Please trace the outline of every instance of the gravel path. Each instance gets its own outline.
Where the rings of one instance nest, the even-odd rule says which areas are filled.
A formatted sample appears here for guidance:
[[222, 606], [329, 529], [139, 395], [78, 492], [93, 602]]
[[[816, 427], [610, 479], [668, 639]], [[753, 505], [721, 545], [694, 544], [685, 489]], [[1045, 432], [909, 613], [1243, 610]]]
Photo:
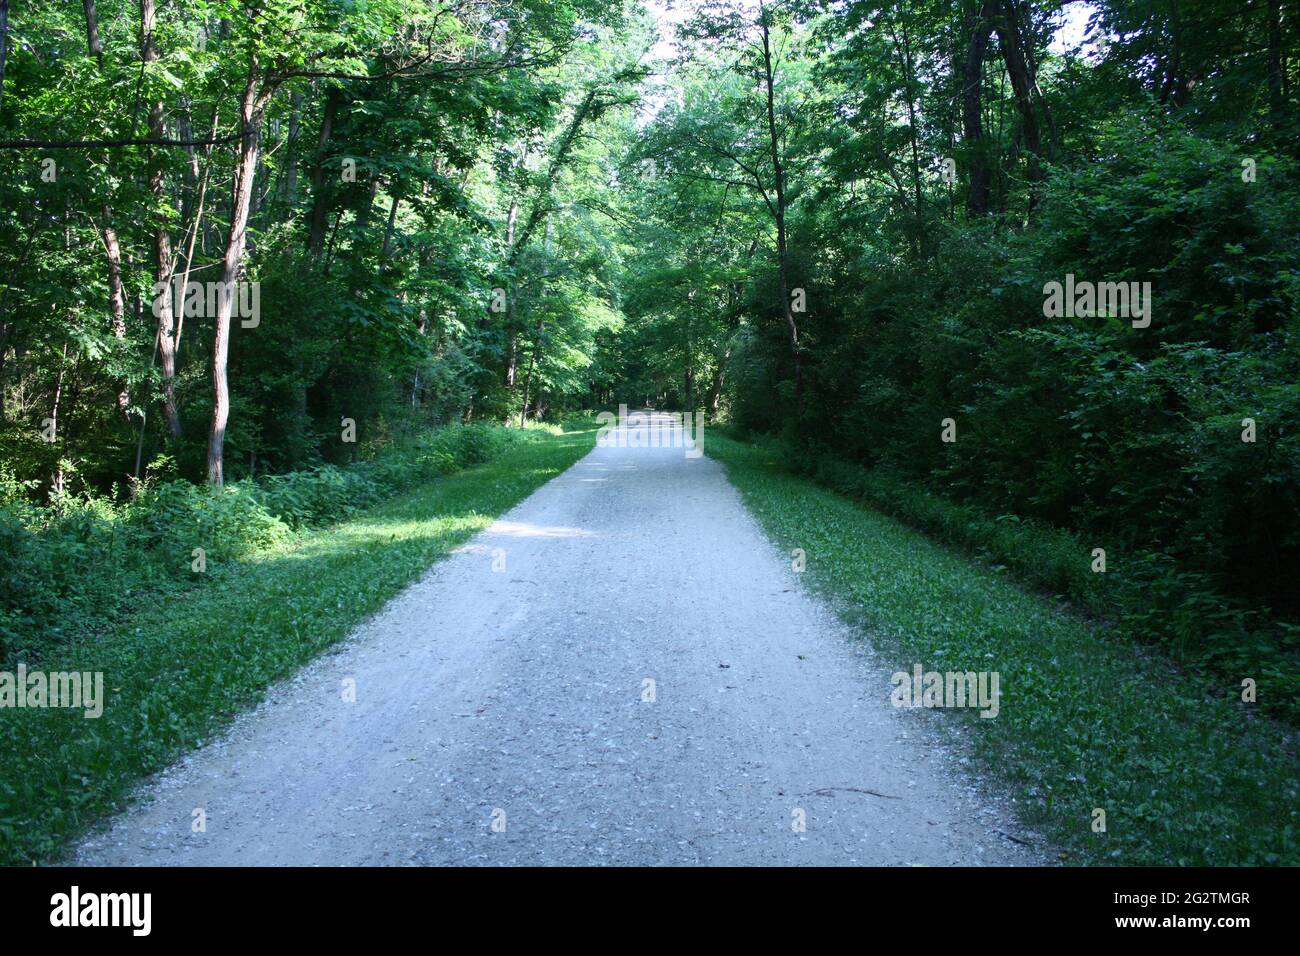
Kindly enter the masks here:
[[[237, 719], [230, 731], [143, 786], [136, 806], [76, 848], [73, 862], [98, 865], [647, 864], [1039, 864], [1045, 856], [1010, 839], [1025, 837], [1003, 806], [970, 785], [960, 756], [937, 742], [924, 721], [935, 716], [891, 707], [889, 674], [828, 610], [801, 588], [788, 558], [773, 550], [715, 461], [673, 448], [625, 447], [616, 439], [547, 484], [407, 590], [339, 647], [269, 692], [264, 704]], [[206, 815], [206, 832], [192, 833], [195, 810]]]

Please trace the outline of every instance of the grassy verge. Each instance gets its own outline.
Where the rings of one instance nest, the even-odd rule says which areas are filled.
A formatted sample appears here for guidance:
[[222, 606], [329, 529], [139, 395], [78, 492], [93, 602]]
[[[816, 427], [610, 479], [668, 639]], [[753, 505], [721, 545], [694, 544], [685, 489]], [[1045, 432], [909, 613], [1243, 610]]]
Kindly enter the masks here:
[[235, 561], [209, 563], [204, 586], [150, 606], [97, 638], [63, 648], [40, 663], [48, 671], [103, 671], [106, 700], [102, 718], [85, 720], [80, 710], [0, 709], [0, 865], [47, 862], [92, 821], [118, 808], [131, 784], [217, 731], [237, 712], [257, 703], [267, 685], [288, 675], [349, 632], [435, 562], [587, 452], [595, 442], [595, 426], [579, 425], [551, 431], [533, 430], [491, 462], [435, 481], [361, 512], [332, 527], [303, 533]]
[[[1280, 725], [1244, 712], [1239, 697], [1207, 690], [1205, 683], [1188, 677], [1163, 657], [1012, 583], [995, 567], [982, 567], [896, 521], [785, 471], [774, 449], [742, 443], [714, 432], [706, 443], [706, 453], [725, 464], [730, 478], [772, 539], [783, 549], [803, 548], [807, 556], [806, 580], [877, 646], [891, 670], [911, 672], [914, 661], [937, 671], [998, 671], [1002, 693], [1000, 713], [994, 719], [980, 719], [972, 709], [934, 712], [931, 719], [970, 738], [979, 771], [1017, 794], [1027, 822], [1061, 846], [1066, 861], [1131, 865], [1300, 864], [1300, 797], [1294, 742]], [[1093, 833], [1094, 809], [1105, 810], [1106, 831]]]
[[[787, 442], [759, 437], [754, 444], [774, 443], [785, 470], [896, 519], [1007, 573], [1031, 588], [1058, 597], [1107, 622], [1136, 643], [1156, 645], [1180, 667], [1200, 674], [1227, 694], [1240, 689], [1246, 675], [1256, 683], [1257, 699], [1253, 710], [1300, 727], [1300, 625], [1280, 619], [1270, 610], [1241, 595], [1226, 594], [1212, 574], [1180, 564], [1171, 554], [1144, 548], [1122, 536], [1106, 535], [1099, 539], [1011, 514], [1000, 514], [973, 503], [960, 503], [933, 492], [913, 478], [863, 466]], [[1106, 573], [1094, 572], [1095, 545], [1105, 544]], [[750, 436], [731, 434], [742, 441]]]

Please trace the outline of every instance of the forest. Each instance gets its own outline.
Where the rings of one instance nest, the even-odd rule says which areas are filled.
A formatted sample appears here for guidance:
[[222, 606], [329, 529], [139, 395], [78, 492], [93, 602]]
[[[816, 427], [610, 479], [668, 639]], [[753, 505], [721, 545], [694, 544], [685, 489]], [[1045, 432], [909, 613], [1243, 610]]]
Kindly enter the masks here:
[[104, 609], [143, 602], [201, 526], [213, 552], [239, 554], [287, 528], [325, 521], [488, 452], [504, 433], [620, 405], [703, 412], [712, 426], [779, 448], [787, 467], [1000, 565], [1208, 673], [1273, 682], [1266, 710], [1291, 721], [1300, 716], [1300, 384], [1300, 185], [1297, 181], [1300, 23], [1282, 0], [711, 0], [681, 5], [550, 0], [0, 0], [0, 658], [35, 660], [95, 625]]

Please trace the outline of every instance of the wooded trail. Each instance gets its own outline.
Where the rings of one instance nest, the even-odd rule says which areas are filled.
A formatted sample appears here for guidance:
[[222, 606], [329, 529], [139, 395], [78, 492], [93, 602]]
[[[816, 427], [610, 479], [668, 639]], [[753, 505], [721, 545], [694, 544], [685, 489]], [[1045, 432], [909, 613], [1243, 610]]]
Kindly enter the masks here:
[[957, 755], [935, 742], [914, 713], [891, 707], [889, 673], [799, 581], [788, 560], [767, 542], [715, 461], [688, 455], [679, 430], [656, 418], [661, 447], [645, 447], [651, 430], [624, 428], [431, 571], [343, 645], [270, 692], [266, 701], [220, 737], [144, 787], [139, 805], [78, 847], [75, 861], [90, 864], [805, 864], [1024, 864], [1044, 862], [1039, 852], [1011, 841], [1010, 813], [973, 789]]

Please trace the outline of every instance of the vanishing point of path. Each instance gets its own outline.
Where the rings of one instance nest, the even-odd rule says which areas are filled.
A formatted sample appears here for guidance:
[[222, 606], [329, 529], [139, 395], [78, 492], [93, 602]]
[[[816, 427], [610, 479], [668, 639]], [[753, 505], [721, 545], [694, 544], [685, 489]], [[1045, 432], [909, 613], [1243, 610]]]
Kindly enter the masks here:
[[[716, 462], [675, 448], [618, 447], [595, 449], [424, 576], [342, 645], [270, 691], [263, 705], [237, 719], [229, 731], [143, 786], [136, 806], [78, 847], [72, 859], [83, 864], [310, 865], [568, 864], [958, 865], [1042, 863], [1041, 854], [1009, 839], [1017, 830], [1004, 808], [973, 787], [957, 756], [937, 743], [917, 717], [889, 705], [889, 673], [798, 581], [788, 559], [770, 546]], [[191, 832], [197, 808], [206, 816], [206, 832]]]

